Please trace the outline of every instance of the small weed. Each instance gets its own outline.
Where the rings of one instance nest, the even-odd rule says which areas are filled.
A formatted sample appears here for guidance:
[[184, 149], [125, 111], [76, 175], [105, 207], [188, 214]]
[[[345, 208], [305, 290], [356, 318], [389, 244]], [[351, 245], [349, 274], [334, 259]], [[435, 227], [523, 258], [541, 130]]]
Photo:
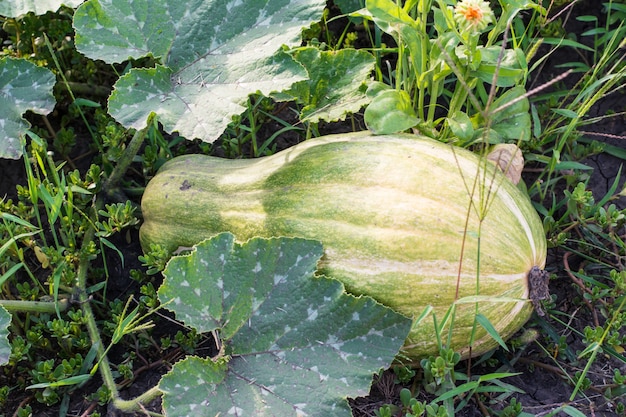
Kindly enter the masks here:
[[[281, 135], [291, 131], [301, 133], [303, 129], [294, 126], [275, 115], [279, 107], [271, 98], [256, 94], [249, 97], [246, 112], [241, 115], [234, 116], [232, 123], [228, 125], [221, 139], [221, 148], [227, 158], [236, 158], [247, 157], [254, 158], [273, 154], [276, 150], [275, 140]], [[262, 138], [261, 131], [264, 125], [270, 124], [283, 127], [266, 138]]]

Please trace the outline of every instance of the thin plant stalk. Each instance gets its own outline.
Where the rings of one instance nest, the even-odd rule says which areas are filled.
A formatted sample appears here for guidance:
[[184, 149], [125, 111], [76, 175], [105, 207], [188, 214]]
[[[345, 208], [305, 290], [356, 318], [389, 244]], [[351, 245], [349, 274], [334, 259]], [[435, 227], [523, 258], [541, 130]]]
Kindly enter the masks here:
[[121, 202], [128, 200], [123, 196], [119, 186], [119, 182], [130, 166], [143, 144], [149, 130], [156, 122], [156, 113], [151, 113], [146, 123], [146, 127], [140, 130], [136, 131], [124, 152], [120, 158], [117, 164], [105, 182], [103, 187], [107, 195], [119, 198]]
[[[70, 96], [73, 102], [75, 102], [76, 98], [65, 75], [47, 35], [44, 32], [44, 40], [57, 69], [58, 73], [67, 89], [68, 93]], [[78, 111], [84, 123], [84, 125], [88, 130], [93, 141], [100, 153], [103, 153], [103, 149], [101, 143], [97, 139], [95, 134], [92, 129], [90, 124], [80, 106], [77, 106]]]

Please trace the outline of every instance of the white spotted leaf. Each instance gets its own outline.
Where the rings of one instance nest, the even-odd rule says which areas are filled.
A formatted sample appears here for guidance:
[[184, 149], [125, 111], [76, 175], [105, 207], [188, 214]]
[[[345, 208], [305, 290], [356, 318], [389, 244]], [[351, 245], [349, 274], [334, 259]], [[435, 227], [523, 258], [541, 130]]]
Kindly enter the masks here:
[[165, 280], [158, 292], [160, 302], [175, 313], [177, 319], [201, 332], [215, 331], [224, 347], [223, 355], [213, 359], [191, 356], [175, 364], [172, 370], [161, 379], [158, 387], [163, 393], [163, 407], [167, 416], [291, 416], [348, 417], [352, 415], [346, 398], [367, 395], [373, 374], [389, 366], [401, 347], [410, 329], [411, 321], [368, 297], [355, 297], [346, 293], [341, 283], [332, 279], [315, 276], [316, 265], [324, 252], [319, 242], [296, 238], [252, 239], [242, 244], [236, 243], [232, 234], [224, 233], [198, 244], [190, 254], [172, 258], [164, 271]]
[[7, 57], [0, 59], [0, 158], [18, 159], [23, 154], [19, 138], [30, 128], [30, 124], [23, 116], [26, 111], [42, 114], [48, 114], [53, 110], [56, 102], [52, 93], [55, 82], [55, 76], [50, 70], [38, 66], [26, 60]]
[[8, 364], [11, 351], [11, 346], [8, 339], [9, 330], [9, 326], [11, 323], [11, 315], [4, 307], [0, 306], [0, 365]]
[[166, 131], [179, 133], [189, 139], [198, 138], [210, 143], [218, 138], [234, 116], [243, 112], [245, 102], [249, 94], [259, 92], [267, 95], [289, 88], [294, 82], [306, 79], [306, 71], [280, 48], [299, 45], [301, 29], [320, 18], [326, 2], [322, 0], [140, 0], [129, 2], [106, 0], [88, 0], [78, 8], [74, 16], [77, 49], [89, 57], [116, 64], [130, 58], [153, 57], [160, 63], [156, 68], [136, 68], [124, 75], [115, 85], [109, 100], [109, 113], [126, 127], [140, 129], [145, 127], [148, 116], [155, 112]]
[[49, 11], [56, 11], [63, 5], [74, 8], [81, 4], [85, 0], [0, 0], [0, 16], [9, 17], [17, 17], [30, 12], [40, 15], [44, 14]]

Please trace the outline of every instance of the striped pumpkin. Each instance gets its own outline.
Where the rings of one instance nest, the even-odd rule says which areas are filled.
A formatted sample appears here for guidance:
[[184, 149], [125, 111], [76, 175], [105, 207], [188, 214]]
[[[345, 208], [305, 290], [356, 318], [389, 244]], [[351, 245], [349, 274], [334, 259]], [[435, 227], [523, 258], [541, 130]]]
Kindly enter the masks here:
[[148, 185], [142, 200], [144, 221], [140, 233], [142, 246], [148, 250], [150, 243], [158, 243], [173, 251], [180, 247], [189, 247], [217, 233], [230, 231], [242, 242], [252, 237], [295, 236], [320, 240], [326, 250], [319, 266], [320, 272], [343, 282], [350, 293], [368, 295], [406, 315], [417, 318], [427, 309], [431, 312], [415, 325], [405, 345], [403, 354], [415, 360], [438, 352], [433, 317], [439, 322], [454, 304], [456, 312], [441, 334], [445, 343], [451, 328], [450, 346], [464, 356], [482, 354], [497, 344], [482, 327], [474, 325], [476, 312], [485, 315], [503, 338], [510, 336], [527, 321], [532, 311], [529, 295], [528, 274], [532, 267], [545, 267], [546, 241], [541, 222], [527, 197], [490, 164], [468, 151], [418, 136], [401, 134], [376, 136], [363, 132], [312, 139], [268, 157], [244, 160], [231, 160], [199, 155], [180, 156], [166, 163]]

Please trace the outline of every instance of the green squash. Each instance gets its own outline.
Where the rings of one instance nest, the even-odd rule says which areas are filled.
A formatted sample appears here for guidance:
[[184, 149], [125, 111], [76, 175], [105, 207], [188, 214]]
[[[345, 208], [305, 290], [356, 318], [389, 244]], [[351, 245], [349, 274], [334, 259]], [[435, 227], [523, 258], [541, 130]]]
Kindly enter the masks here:
[[[199, 155], [180, 156], [166, 163], [149, 183], [142, 200], [144, 222], [139, 233], [144, 251], [155, 242], [173, 251], [181, 247], [189, 247], [220, 232], [231, 231], [241, 242], [255, 236], [295, 236], [320, 240], [326, 250], [319, 266], [320, 272], [343, 282], [349, 293], [368, 295], [406, 315], [417, 318], [431, 305], [431, 313], [414, 325], [402, 353], [415, 360], [437, 352], [433, 314], [439, 323], [454, 303], [455, 311], [449, 345], [465, 357], [481, 354], [498, 345], [481, 326], [474, 326], [476, 311], [489, 319], [502, 338], [510, 336], [528, 320], [533, 310], [528, 276], [533, 267], [544, 268], [546, 256], [546, 240], [540, 219], [526, 196], [489, 163], [468, 151], [418, 136], [401, 134], [378, 136], [363, 132], [312, 139], [271, 156], [257, 159], [231, 160]], [[447, 340], [449, 323], [442, 337]]]

